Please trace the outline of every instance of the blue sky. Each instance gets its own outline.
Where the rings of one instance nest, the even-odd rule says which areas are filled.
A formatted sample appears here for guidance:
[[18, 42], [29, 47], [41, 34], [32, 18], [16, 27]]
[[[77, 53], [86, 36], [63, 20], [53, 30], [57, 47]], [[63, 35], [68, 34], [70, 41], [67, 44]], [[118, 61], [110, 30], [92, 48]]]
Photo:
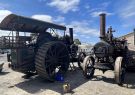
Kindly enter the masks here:
[[99, 37], [99, 17], [98, 15], [103, 12], [107, 14], [107, 27], [111, 26], [116, 30], [115, 35], [116, 36], [120, 36], [124, 34], [126, 34], [133, 31], [133, 28], [135, 28], [135, 0], [0, 0], [0, 21], [7, 15], [11, 13], [31, 17], [37, 19], [48, 21], [56, 23], [65, 25], [69, 27], [73, 27], [74, 29], [74, 36], [75, 38], [79, 38], [82, 42], [91, 43], [93, 44], [99, 40], [98, 35]]

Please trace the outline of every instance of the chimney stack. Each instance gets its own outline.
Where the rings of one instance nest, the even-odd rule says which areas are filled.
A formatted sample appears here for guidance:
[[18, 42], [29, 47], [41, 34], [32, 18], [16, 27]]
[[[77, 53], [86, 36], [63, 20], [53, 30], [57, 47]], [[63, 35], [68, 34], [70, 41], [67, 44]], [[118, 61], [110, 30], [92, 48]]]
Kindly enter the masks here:
[[73, 43], [73, 28], [69, 28], [69, 31], [71, 43]]
[[100, 37], [101, 39], [105, 39], [106, 29], [106, 15], [107, 14], [103, 13], [99, 15], [100, 17]]

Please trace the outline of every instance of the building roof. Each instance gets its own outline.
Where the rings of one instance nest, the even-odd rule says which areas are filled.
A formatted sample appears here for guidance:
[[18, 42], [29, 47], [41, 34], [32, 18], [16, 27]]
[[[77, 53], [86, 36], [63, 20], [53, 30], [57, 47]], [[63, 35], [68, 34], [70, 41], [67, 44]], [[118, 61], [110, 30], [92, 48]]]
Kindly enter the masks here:
[[3, 30], [15, 31], [26, 32], [37, 33], [42, 32], [49, 28], [52, 28], [62, 30], [66, 30], [66, 27], [64, 26], [52, 23], [38, 20], [26, 17], [20, 16], [13, 14], [11, 14], [6, 17], [4, 19], [0, 24], [0, 29]]
[[134, 32], [131, 32], [127, 34], [120, 37], [118, 38], [128, 37], [134, 35]]

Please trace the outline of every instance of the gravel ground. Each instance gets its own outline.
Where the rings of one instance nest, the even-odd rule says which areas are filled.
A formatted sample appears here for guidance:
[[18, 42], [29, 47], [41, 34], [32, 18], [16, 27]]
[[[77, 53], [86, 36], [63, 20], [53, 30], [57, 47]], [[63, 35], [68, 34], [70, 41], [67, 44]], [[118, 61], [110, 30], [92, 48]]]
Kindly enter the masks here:
[[[104, 75], [101, 71], [97, 70], [96, 70], [94, 78], [92, 80], [88, 80], [83, 77], [82, 72], [81, 70], [77, 69], [74, 71], [68, 71], [67, 75], [65, 79], [67, 81], [70, 83], [72, 91], [71, 93], [66, 93], [65, 95], [105, 95], [135, 95], [135, 73], [127, 73], [126, 78], [126, 84], [124, 84], [124, 87], [121, 87], [116, 84], [113, 78], [114, 76], [113, 71], [107, 71]], [[26, 79], [20, 78], [24, 75], [23, 74], [16, 72], [15, 72], [8, 68], [5, 55], [0, 55], [0, 61], [3, 62], [1, 61], [5, 62], [3, 71], [4, 72], [0, 73], [0, 95], [60, 95], [64, 94], [62, 89], [63, 83], [59, 82], [49, 83], [49, 82], [44, 80], [37, 76], [35, 76], [30, 79]], [[128, 89], [127, 87], [128, 85]]]

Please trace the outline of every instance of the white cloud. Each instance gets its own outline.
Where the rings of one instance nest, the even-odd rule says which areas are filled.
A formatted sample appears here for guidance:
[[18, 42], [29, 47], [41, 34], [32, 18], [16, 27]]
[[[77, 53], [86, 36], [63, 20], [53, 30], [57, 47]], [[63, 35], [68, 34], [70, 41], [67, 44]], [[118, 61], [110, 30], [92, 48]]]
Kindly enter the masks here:
[[101, 12], [106, 10], [107, 9], [111, 2], [112, 1], [108, 1], [106, 2], [100, 3], [96, 5], [97, 6], [89, 10], [89, 12], [100, 12], [101, 10]]
[[[12, 13], [11, 11], [7, 10], [0, 10], [0, 24], [2, 20], [7, 16]], [[9, 31], [6, 31], [0, 30], [0, 36], [7, 36], [9, 33]]]
[[109, 6], [110, 2], [111, 1], [107, 2], [104, 2], [100, 4], [101, 7], [105, 9], [106, 8]]
[[39, 0], [39, 2], [44, 2], [48, 0], [46, 0]]
[[81, 33], [83, 37], [84, 36], [87, 35], [92, 36], [96, 36], [96, 38], [99, 34], [99, 30], [89, 27], [89, 23], [86, 21], [79, 21], [81, 22], [77, 21], [73, 21], [70, 23], [71, 24], [67, 26], [69, 27], [73, 27], [75, 31], [76, 32]]
[[82, 34], [83, 35], [79, 35], [82, 37], [86, 37], [86, 35]]
[[90, 6], [88, 5], [83, 6], [87, 9], [90, 9]]
[[12, 13], [11, 11], [7, 10], [0, 10], [0, 22], [7, 16]]
[[61, 25], [65, 25], [64, 21], [65, 23], [65, 17], [61, 16], [53, 17], [51, 15], [41, 14], [36, 14], [32, 16], [32, 18], [44, 21], [55, 23], [57, 23]]
[[89, 22], [87, 21], [79, 21], [81, 22], [77, 21], [72, 21], [71, 23], [67, 24], [65, 22], [65, 18], [61, 16], [53, 17], [49, 15], [45, 16], [47, 15], [40, 15], [42, 16], [38, 15], [33, 15], [32, 18], [34, 18], [46, 21], [46, 17], [48, 21], [48, 16], [50, 19], [50, 21], [56, 23], [64, 25], [67, 27], [67, 32], [68, 30], [68, 28], [74, 28], [74, 33], [75, 31], [74, 36], [75, 37], [79, 37], [81, 35], [84, 37], [89, 38], [89, 36], [94, 36], [95, 37], [99, 36], [99, 30], [89, 27]]
[[91, 37], [87, 36], [85, 37], [88, 39]]
[[120, 7], [118, 12], [121, 17], [125, 19], [126, 18], [128, 18], [135, 17], [135, 0], [130, 0], [126, 2], [125, 1], [126, 5]]
[[83, 38], [88, 39], [90, 38], [90, 35], [84, 34], [79, 35]]
[[3, 10], [7, 8], [9, 8], [10, 5], [5, 3], [0, 3], [0, 9]]
[[94, 17], [98, 17], [101, 13], [105, 13], [107, 16], [114, 15], [114, 14], [115, 13], [106, 11], [111, 2], [112, 1], [106, 1], [108, 2], [104, 2], [96, 5], [98, 6], [95, 8], [95, 7], [89, 10], [91, 16]]
[[52, 17], [53, 16], [42, 14], [35, 14], [37, 15], [33, 15], [32, 18], [40, 20], [49, 22], [53, 22]]
[[74, 32], [73, 36], [76, 37], [79, 35], [75, 33]]
[[[135, 16], [135, 0], [130, 0], [126, 1], [128, 0], [123, 0], [123, 4], [122, 5], [121, 2], [116, 3], [116, 5], [114, 5], [118, 8], [116, 9], [115, 9], [117, 13], [117, 14], [119, 17], [122, 24], [121, 26], [124, 28], [130, 28], [130, 29], [135, 27], [135, 18], [134, 20]], [[120, 5], [121, 3], [121, 6], [118, 5]]]
[[66, 13], [70, 11], [74, 11], [73, 12], [78, 10], [78, 6], [80, 2], [80, 0], [53, 0], [49, 3], [48, 4], [49, 6], [58, 8], [58, 10], [64, 13]]
[[115, 14], [113, 13], [112, 13], [104, 11], [95, 11], [94, 13], [93, 11], [90, 15], [93, 17], [97, 17], [102, 13], [104, 13], [108, 16]]
[[65, 21], [65, 17], [61, 16], [58, 16], [54, 19], [52, 20], [55, 22], [63, 23]]
[[127, 28], [131, 26], [131, 24], [124, 23], [123, 25], [122, 23], [122, 27]]

